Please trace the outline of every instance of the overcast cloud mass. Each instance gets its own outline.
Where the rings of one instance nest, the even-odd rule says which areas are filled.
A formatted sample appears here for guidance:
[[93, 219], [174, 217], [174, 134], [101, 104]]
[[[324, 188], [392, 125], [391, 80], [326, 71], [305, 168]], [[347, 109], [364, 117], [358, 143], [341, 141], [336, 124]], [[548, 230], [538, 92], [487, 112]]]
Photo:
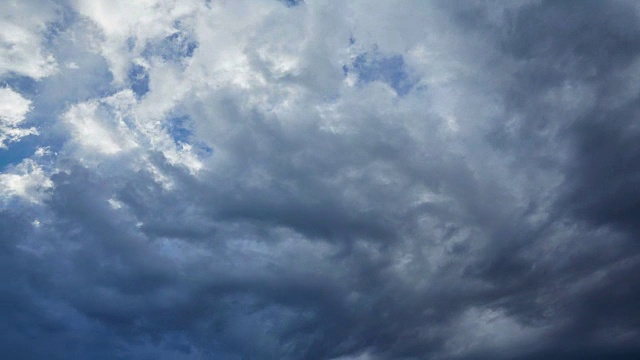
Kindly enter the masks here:
[[360, 360], [413, 359], [640, 359], [640, 2], [629, 0], [408, 1], [250, 0], [2, 0], [0, 10], [0, 359], [311, 359]]

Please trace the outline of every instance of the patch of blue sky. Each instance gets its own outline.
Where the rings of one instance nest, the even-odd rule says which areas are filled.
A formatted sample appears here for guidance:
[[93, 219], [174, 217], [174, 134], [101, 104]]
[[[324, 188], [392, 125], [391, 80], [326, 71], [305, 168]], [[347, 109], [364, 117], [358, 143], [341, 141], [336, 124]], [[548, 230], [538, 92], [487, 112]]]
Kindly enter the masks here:
[[[32, 91], [21, 91], [22, 96], [32, 101], [31, 106], [31, 110], [26, 114], [26, 118], [24, 122], [20, 124], [22, 128], [29, 128], [34, 127], [38, 130], [38, 134], [34, 134], [23, 137], [18, 141], [6, 143], [7, 148], [0, 149], [0, 172], [6, 170], [8, 166], [16, 165], [25, 159], [33, 156], [38, 148], [43, 147], [55, 152], [62, 148], [65, 140], [66, 134], [60, 133], [59, 129], [56, 125], [58, 116], [67, 104], [59, 104], [55, 107], [48, 104], [50, 100], [46, 95], [47, 91], [41, 89], [45, 80], [34, 82], [36, 88]], [[13, 82], [13, 89], [17, 91], [24, 90]], [[31, 84], [28, 80], [26, 83]]]
[[31, 135], [21, 139], [20, 141], [6, 144], [8, 148], [0, 148], [0, 172], [4, 172], [9, 166], [18, 164], [19, 163], [26, 158], [31, 157], [39, 146], [39, 140], [36, 135]]
[[206, 144], [201, 142], [198, 142], [194, 144], [195, 150], [196, 148], [196, 153], [200, 158], [207, 157], [213, 154], [213, 148]]
[[27, 76], [17, 75], [12, 74], [4, 77], [0, 79], [0, 87], [6, 87], [10, 88], [24, 96], [26, 95], [29, 98], [37, 93], [38, 89], [39, 82], [32, 78]]
[[176, 144], [179, 143], [190, 143], [190, 140], [193, 135], [193, 132], [191, 124], [191, 119], [187, 116], [177, 116], [169, 119], [166, 124], [166, 129], [169, 134], [172, 138]]
[[213, 148], [201, 141], [197, 140], [193, 130], [192, 120], [189, 116], [183, 115], [175, 115], [177, 116], [170, 117], [165, 124], [165, 129], [171, 137], [176, 145], [185, 144], [191, 145], [197, 156], [201, 158], [205, 158], [209, 156], [213, 153]]
[[[158, 56], [167, 61], [179, 61], [184, 58], [188, 58], [192, 57], [195, 51], [199, 46], [197, 41], [193, 39], [189, 33], [185, 31], [176, 31], [176, 32], [166, 37], [160, 41], [148, 44], [147, 45], [142, 53], [143, 57], [148, 58], [154, 56]], [[175, 27], [179, 28], [181, 24], [177, 23]]]
[[44, 37], [44, 45], [50, 48], [55, 47], [57, 41], [64, 33], [67, 30], [77, 21], [81, 19], [80, 13], [79, 14], [68, 7], [63, 5], [58, 7], [58, 16], [55, 21], [48, 23], [45, 32], [43, 33]]
[[294, 7], [302, 4], [303, 2], [304, 4], [304, 0], [281, 0], [279, 1], [283, 3], [288, 7]]
[[136, 43], [136, 38], [134, 37], [128, 37], [127, 40], [127, 47], [129, 51], [133, 51], [135, 47]]
[[26, 121], [22, 123], [23, 127], [28, 128], [33, 126], [37, 128], [38, 134], [29, 135], [21, 138], [19, 141], [7, 143], [7, 149], [0, 149], [0, 171], [4, 171], [8, 165], [15, 165], [34, 155], [38, 148], [47, 148], [53, 152], [58, 152], [63, 146], [68, 135], [60, 132], [60, 128], [56, 126], [57, 114], [45, 114], [41, 112], [35, 113], [33, 109], [27, 116]]
[[128, 79], [131, 88], [138, 98], [144, 96], [149, 90], [149, 75], [147, 71], [144, 67], [140, 65], [135, 64], [130, 67], [128, 74]]
[[[368, 83], [376, 81], [381, 81], [388, 84], [399, 96], [403, 96], [409, 93], [414, 87], [417, 82], [407, 71], [406, 65], [404, 59], [401, 55], [387, 55], [379, 53], [376, 48], [372, 51], [357, 55], [350, 66], [343, 66], [343, 73], [346, 75], [351, 72], [357, 74], [357, 78], [360, 83]], [[354, 39], [349, 41], [353, 43]]]

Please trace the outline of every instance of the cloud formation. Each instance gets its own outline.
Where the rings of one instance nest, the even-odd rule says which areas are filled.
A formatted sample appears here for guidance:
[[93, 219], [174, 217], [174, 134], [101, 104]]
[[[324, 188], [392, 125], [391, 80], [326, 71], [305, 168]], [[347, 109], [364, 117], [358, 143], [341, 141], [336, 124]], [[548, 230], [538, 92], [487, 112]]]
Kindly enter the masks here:
[[640, 354], [640, 136], [637, 73], [640, 69], [640, 9], [634, 1], [459, 1], [351, 2], [248, 0], [50, 1], [3, 2], [0, 45], [0, 319], [0, 355], [13, 359], [586, 359], [636, 359]]
[[24, 122], [26, 115], [29, 111], [31, 102], [23, 97], [18, 93], [9, 88], [0, 88], [0, 148], [7, 148], [8, 143], [18, 141], [23, 137], [37, 134], [37, 131], [34, 127], [28, 128], [21, 127], [21, 123]]

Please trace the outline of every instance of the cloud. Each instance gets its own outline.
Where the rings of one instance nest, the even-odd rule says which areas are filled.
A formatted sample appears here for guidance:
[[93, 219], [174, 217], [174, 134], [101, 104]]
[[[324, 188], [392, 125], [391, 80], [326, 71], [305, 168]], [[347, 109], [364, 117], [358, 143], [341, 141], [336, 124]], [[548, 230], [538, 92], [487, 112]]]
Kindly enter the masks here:
[[23, 137], [30, 135], [34, 135], [39, 134], [35, 127], [28, 128], [20, 127], [21, 123], [25, 121], [26, 114], [30, 111], [31, 101], [24, 98], [18, 93], [9, 88], [0, 88], [0, 148], [7, 148], [9, 143], [18, 141]]
[[41, 202], [45, 195], [45, 191], [51, 188], [53, 184], [41, 167], [34, 161], [30, 159], [26, 159], [15, 167], [13, 172], [9, 172], [0, 174], [0, 183], [3, 187], [2, 192], [3, 197], [17, 196], [31, 202]]
[[[631, 1], [520, 1], [507, 4], [482, 1], [380, 2], [354, 1], [338, 5], [328, 1], [147, 1], [134, 2], [70, 1], [2, 5], [14, 14], [31, 14], [4, 19], [32, 39], [13, 46], [31, 65], [5, 55], [0, 90], [1, 135], [9, 153], [25, 135], [40, 133], [27, 157], [6, 166], [0, 174], [1, 283], [2, 355], [9, 358], [324, 359], [486, 359], [595, 358], [630, 359], [640, 355], [638, 300], [638, 131], [637, 121], [638, 7]], [[50, 53], [64, 67], [42, 65]]]
[[3, 6], [3, 17], [0, 21], [0, 67], [0, 75], [4, 76], [14, 74], [28, 76], [39, 80], [56, 72], [57, 66], [55, 58], [43, 49], [44, 41], [43, 36], [50, 24], [58, 18], [58, 6], [52, 2], [45, 2], [41, 4], [26, 2], [11, 1]]

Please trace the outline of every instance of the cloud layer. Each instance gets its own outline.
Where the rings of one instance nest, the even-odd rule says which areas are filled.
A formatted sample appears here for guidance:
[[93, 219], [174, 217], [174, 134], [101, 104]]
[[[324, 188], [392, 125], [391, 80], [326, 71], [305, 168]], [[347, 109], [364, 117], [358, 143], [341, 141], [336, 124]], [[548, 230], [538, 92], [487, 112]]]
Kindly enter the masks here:
[[640, 88], [640, 8], [635, 1], [378, 1], [286, 1], [63, 0], [3, 2], [0, 24], [0, 263], [0, 355], [13, 359], [632, 359], [640, 357]]

